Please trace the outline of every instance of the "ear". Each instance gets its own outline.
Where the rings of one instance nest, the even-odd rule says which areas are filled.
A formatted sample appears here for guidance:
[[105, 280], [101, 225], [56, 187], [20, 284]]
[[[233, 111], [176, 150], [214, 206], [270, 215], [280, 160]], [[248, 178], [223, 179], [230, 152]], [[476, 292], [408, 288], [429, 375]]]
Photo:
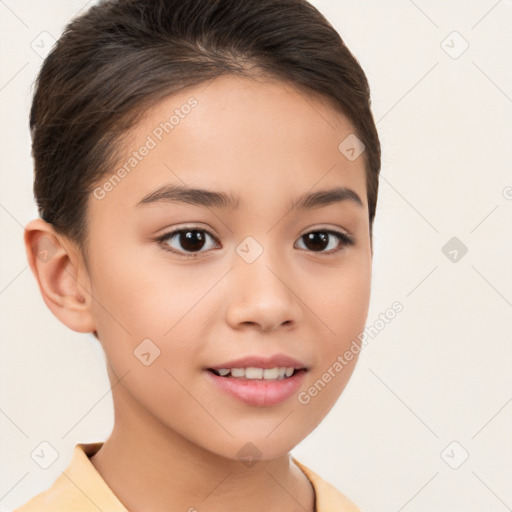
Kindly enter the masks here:
[[24, 235], [25, 248], [29, 264], [38, 284], [43, 299], [47, 306], [58, 319], [72, 330], [79, 332], [95, 332], [96, 328], [92, 311], [92, 297], [90, 293], [90, 281], [86, 266], [75, 244], [56, 232], [52, 225], [39, 218], [31, 221], [26, 225]]

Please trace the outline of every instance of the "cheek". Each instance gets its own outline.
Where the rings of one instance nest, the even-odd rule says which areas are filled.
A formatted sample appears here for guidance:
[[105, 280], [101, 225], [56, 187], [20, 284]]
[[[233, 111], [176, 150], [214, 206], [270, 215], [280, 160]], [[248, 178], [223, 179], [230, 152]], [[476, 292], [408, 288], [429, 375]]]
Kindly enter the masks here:
[[354, 273], [343, 280], [337, 292], [334, 289], [331, 293], [332, 300], [330, 301], [329, 308], [333, 318], [334, 325], [333, 329], [339, 334], [340, 341], [346, 343], [361, 332], [364, 328], [367, 319], [370, 297], [370, 290], [371, 284], [367, 273], [360, 274]]
[[110, 268], [101, 275], [97, 271], [94, 288], [94, 312], [98, 334], [109, 361], [119, 377], [130, 371], [130, 380], [135, 380], [142, 371], [140, 386], [143, 389], [161, 392], [161, 379], [171, 379], [166, 369], [181, 381], [186, 374], [186, 370], [198, 360], [204, 338], [199, 332], [205, 322], [197, 322], [198, 317], [207, 318], [203, 308], [207, 301], [202, 298], [218, 278], [210, 273], [198, 273], [193, 271], [191, 266], [176, 266], [153, 261], [144, 264], [141, 260], [131, 261], [126, 257], [115, 265], [101, 265], [98, 258], [96, 268]]
[[[328, 410], [338, 398], [345, 387], [353, 372], [361, 349], [359, 336], [363, 332], [367, 319], [371, 288], [371, 259], [363, 258], [359, 260], [355, 259], [345, 268], [323, 284], [322, 291], [314, 310], [320, 312], [318, 315], [326, 329], [322, 329], [325, 335], [319, 338], [318, 342], [322, 344], [322, 349], [318, 351], [318, 357], [314, 380], [320, 379], [319, 392], [312, 390], [315, 397], [316, 406], [321, 410]], [[343, 356], [348, 353], [348, 357]]]
[[126, 258], [117, 258], [115, 264], [97, 261], [93, 290], [95, 315], [104, 330], [111, 328], [136, 338], [145, 337], [161, 338], [176, 326], [200, 300], [208, 283], [203, 284], [204, 278], [193, 275], [184, 267], [158, 264], [148, 259], [145, 263], [142, 258]]
[[355, 258], [335, 271], [327, 274], [313, 287], [314, 291], [310, 296], [315, 302], [315, 309], [312, 308], [326, 328], [324, 338], [328, 346], [338, 349], [342, 349], [344, 345], [350, 345], [352, 338], [357, 336], [364, 328], [368, 312], [371, 288], [371, 260], [363, 257], [359, 259]]

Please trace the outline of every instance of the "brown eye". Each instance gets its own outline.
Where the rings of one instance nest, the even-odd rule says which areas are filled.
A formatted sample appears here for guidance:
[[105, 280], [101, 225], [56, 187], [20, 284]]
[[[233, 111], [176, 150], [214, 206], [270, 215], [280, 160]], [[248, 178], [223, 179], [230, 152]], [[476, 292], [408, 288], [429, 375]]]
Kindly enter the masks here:
[[[327, 230], [322, 231], [318, 230], [319, 231], [313, 231], [301, 236], [299, 240], [303, 240], [307, 250], [310, 250], [314, 252], [335, 252], [342, 249], [346, 246], [354, 245], [352, 238], [345, 234], [337, 231]], [[328, 247], [329, 251], [325, 251]]]
[[[215, 238], [208, 232], [202, 229], [187, 228], [167, 233], [158, 239], [165, 249], [176, 253], [180, 253], [186, 256], [191, 256], [193, 257], [200, 253], [217, 246], [215, 242]], [[213, 246], [208, 247], [208, 237], [214, 241]], [[206, 246], [207, 246], [206, 250], [201, 250]]]

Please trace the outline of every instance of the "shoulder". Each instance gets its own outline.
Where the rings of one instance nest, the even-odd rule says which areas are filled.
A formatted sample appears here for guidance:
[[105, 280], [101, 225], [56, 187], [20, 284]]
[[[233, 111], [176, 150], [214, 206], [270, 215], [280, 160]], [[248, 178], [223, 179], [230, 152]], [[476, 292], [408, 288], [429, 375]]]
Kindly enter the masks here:
[[293, 462], [301, 469], [311, 482], [315, 490], [316, 498], [316, 512], [361, 512], [359, 508], [346, 496], [329, 482], [325, 480], [312, 470], [292, 457]]
[[33, 497], [23, 505], [12, 512], [58, 512], [66, 510], [74, 510], [76, 494], [76, 489], [71, 488], [71, 482], [67, 480], [63, 473], [55, 480], [51, 487], [41, 492]]
[[82, 443], [75, 446], [71, 461], [65, 470], [61, 473], [50, 487], [36, 495], [20, 507], [12, 512], [96, 512], [100, 510], [111, 512], [128, 512], [117, 499], [91, 463], [89, 457], [97, 451], [103, 443], [97, 442], [95, 443]]

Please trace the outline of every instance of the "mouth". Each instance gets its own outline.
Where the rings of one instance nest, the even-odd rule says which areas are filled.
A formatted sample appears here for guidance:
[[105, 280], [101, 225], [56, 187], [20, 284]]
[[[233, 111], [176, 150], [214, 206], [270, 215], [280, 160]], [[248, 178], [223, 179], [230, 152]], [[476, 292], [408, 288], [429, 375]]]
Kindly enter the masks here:
[[279, 381], [291, 378], [300, 372], [305, 372], [308, 370], [304, 367], [297, 368], [284, 366], [280, 367], [277, 366], [272, 368], [250, 367], [221, 368], [217, 369], [213, 368], [208, 368], [208, 371], [219, 377], [241, 380], [254, 381]]
[[251, 406], [262, 407], [276, 406], [288, 400], [297, 393], [310, 369], [297, 360], [280, 355], [269, 358], [256, 357], [247, 357], [205, 369], [207, 380], [218, 390], [239, 401]]

